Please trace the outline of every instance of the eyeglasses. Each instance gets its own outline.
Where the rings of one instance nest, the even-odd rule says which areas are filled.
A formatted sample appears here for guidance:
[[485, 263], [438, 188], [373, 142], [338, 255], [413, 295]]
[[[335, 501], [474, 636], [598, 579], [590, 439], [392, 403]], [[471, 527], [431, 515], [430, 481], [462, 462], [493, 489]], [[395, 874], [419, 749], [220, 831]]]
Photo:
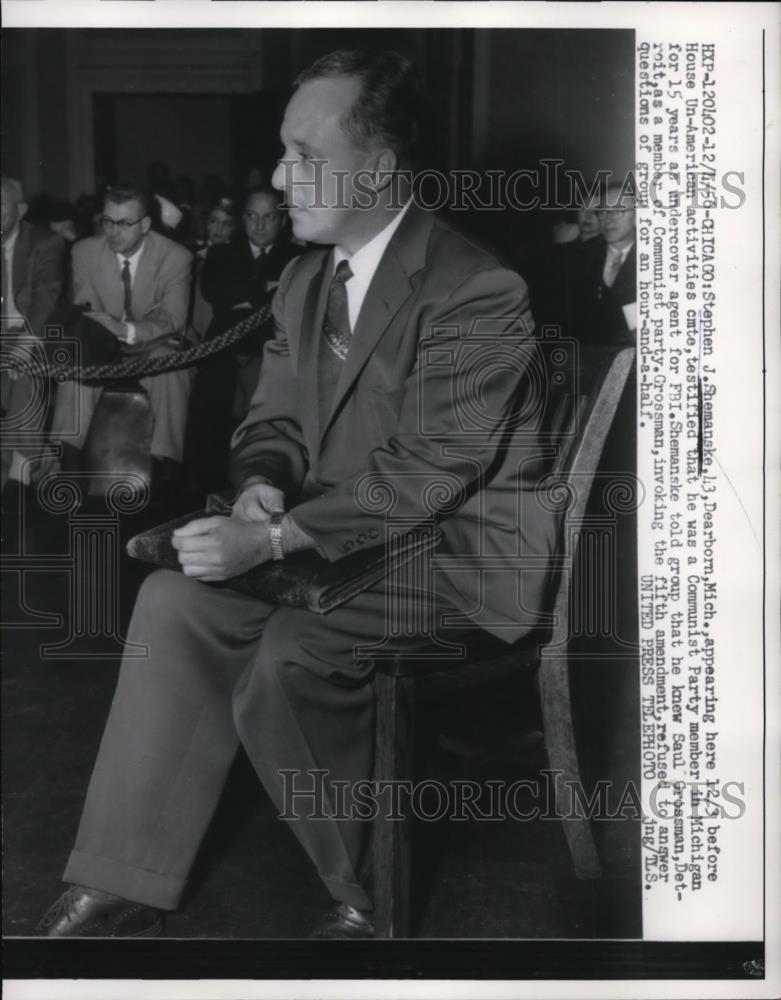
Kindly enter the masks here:
[[100, 225], [105, 229], [118, 228], [120, 231], [125, 232], [145, 219], [145, 215], [135, 220], [121, 219], [116, 220], [104, 215], [100, 219]]

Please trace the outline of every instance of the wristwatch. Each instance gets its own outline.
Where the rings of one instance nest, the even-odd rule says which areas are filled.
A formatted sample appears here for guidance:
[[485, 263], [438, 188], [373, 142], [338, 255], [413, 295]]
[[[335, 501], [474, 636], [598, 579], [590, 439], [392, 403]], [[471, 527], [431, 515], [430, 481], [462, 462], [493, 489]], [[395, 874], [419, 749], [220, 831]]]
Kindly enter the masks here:
[[282, 520], [284, 516], [282, 513], [272, 513], [269, 524], [269, 533], [272, 555], [272, 559], [276, 561], [282, 560], [284, 556], [282, 537]]

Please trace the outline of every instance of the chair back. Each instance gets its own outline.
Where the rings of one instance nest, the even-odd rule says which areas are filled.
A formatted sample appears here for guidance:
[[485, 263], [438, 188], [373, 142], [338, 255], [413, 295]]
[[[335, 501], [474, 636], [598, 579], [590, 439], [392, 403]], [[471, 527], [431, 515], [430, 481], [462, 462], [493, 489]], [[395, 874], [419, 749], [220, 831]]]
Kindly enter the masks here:
[[93, 415], [83, 450], [83, 469], [91, 474], [88, 493], [92, 496], [104, 496], [116, 483], [118, 477], [126, 477], [135, 484], [149, 486], [152, 474], [151, 443], [154, 426], [154, 418], [146, 390], [136, 382], [125, 381], [105, 386]]
[[559, 440], [550, 475], [541, 484], [550, 496], [556, 496], [566, 504], [562, 521], [557, 574], [553, 599], [553, 626], [548, 648], [563, 648], [569, 640], [571, 624], [572, 589], [576, 578], [574, 568], [584, 518], [598, 467], [635, 359], [634, 346], [578, 347], [566, 368], [560, 385], [552, 394], [549, 408], [550, 434]]

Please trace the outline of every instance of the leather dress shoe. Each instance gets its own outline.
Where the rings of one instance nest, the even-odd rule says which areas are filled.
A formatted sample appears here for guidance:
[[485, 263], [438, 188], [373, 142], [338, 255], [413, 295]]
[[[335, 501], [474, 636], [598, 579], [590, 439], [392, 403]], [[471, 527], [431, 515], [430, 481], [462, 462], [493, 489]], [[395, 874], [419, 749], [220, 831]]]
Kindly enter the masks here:
[[163, 912], [148, 906], [74, 884], [51, 907], [36, 927], [35, 934], [48, 937], [152, 937], [161, 935], [163, 926]]
[[374, 937], [374, 926], [372, 918], [372, 911], [359, 910], [345, 903], [337, 903], [321, 920], [311, 935], [314, 939], [370, 939]]

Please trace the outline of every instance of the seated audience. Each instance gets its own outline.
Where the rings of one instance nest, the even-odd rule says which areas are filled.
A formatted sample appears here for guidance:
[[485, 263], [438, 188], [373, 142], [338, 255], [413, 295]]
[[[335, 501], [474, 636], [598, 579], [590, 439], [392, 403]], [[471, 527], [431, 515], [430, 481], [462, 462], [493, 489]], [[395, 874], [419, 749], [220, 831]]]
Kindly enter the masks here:
[[224, 196], [214, 206], [209, 213], [206, 223], [206, 244], [203, 255], [205, 260], [205, 252], [210, 246], [224, 245], [230, 243], [236, 229], [237, 222], [233, 199]]
[[[213, 318], [206, 335], [209, 340], [233, 326], [271, 299], [283, 269], [302, 250], [290, 243], [286, 214], [280, 207], [280, 194], [268, 188], [255, 188], [246, 195], [241, 228], [231, 241], [210, 247], [204, 261], [200, 285], [201, 296], [213, 307]], [[227, 461], [231, 434], [246, 413], [259, 376], [263, 341], [272, 334], [267, 327], [205, 363], [198, 372], [194, 394], [195, 401], [188, 430], [188, 477], [195, 493], [219, 489], [227, 478]]]
[[74, 205], [64, 201], [58, 201], [53, 203], [49, 213], [48, 224], [49, 229], [63, 238], [68, 245], [75, 243], [81, 236], [86, 234], [80, 232], [80, 224], [79, 215]]
[[[2, 249], [3, 253], [1, 322], [3, 334], [31, 334], [39, 339], [44, 336], [46, 322], [60, 301], [64, 285], [65, 244], [59, 236], [25, 221], [26, 205], [20, 181], [2, 176]], [[24, 353], [16, 363], [6, 357], [2, 372], [2, 412], [7, 429], [44, 434], [47, 407], [31, 406], [36, 390], [31, 378], [24, 374]], [[31, 442], [30, 447], [22, 445], [17, 449], [4, 449], [2, 455], [2, 487], [10, 479], [26, 482], [29, 478], [31, 465], [24, 457], [33, 455], [42, 448]], [[35, 427], [24, 421], [23, 414], [29, 410]]]
[[[201, 288], [205, 299], [211, 303], [214, 310], [214, 318], [208, 334], [210, 338], [223, 331], [270, 300], [286, 265], [302, 252], [302, 248], [291, 243], [287, 216], [280, 204], [280, 195], [271, 188], [258, 187], [249, 191], [246, 197], [242, 216], [243, 232], [236, 235], [230, 244], [217, 248], [208, 255], [204, 268]], [[238, 363], [237, 391], [234, 409], [235, 418], [240, 421], [245, 415], [259, 375], [263, 339], [251, 336], [239, 343], [235, 353]], [[271, 335], [267, 330], [264, 339]]]
[[541, 325], [554, 324], [561, 326], [566, 335], [575, 337], [584, 343], [615, 343], [632, 341], [636, 328], [636, 288], [635, 209], [634, 198], [616, 185], [610, 185], [600, 206], [594, 210], [599, 226], [599, 235], [583, 239], [583, 233], [592, 230], [593, 221], [584, 216], [580, 240], [557, 247], [535, 309]]
[[[144, 193], [132, 188], [117, 188], [106, 192], [101, 222], [103, 235], [82, 240], [73, 247], [73, 300], [76, 305], [89, 305], [87, 314], [129, 348], [147, 349], [152, 356], [177, 350], [185, 333], [189, 300], [191, 253], [177, 243], [151, 230], [150, 210]], [[191, 374], [186, 369], [140, 380], [148, 393], [154, 420], [151, 450], [160, 479], [172, 479], [182, 459]], [[82, 449], [102, 388], [66, 381], [58, 389], [51, 437]], [[74, 426], [74, 415], [79, 415], [76, 435], [63, 431]]]
[[195, 252], [192, 287], [191, 328], [199, 342], [204, 339], [213, 319], [213, 310], [211, 305], [204, 297], [201, 290], [201, 281], [206, 258], [212, 247], [228, 244], [233, 237], [236, 227], [236, 216], [231, 198], [223, 197], [213, 206], [206, 219], [204, 228], [206, 240], [202, 241]]

